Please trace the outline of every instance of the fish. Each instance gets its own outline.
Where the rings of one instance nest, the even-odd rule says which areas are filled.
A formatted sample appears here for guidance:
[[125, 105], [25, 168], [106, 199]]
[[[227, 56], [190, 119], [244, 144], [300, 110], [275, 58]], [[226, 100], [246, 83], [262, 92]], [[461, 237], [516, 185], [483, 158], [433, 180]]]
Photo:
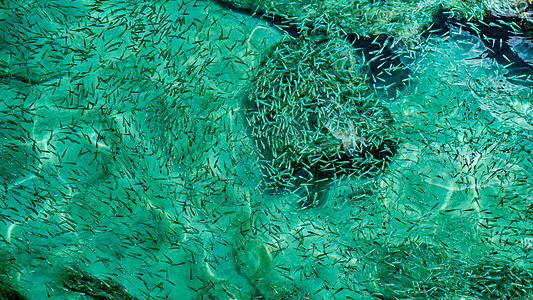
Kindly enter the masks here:
[[267, 187], [285, 191], [296, 196], [304, 207], [316, 206], [324, 203], [329, 183], [337, 179], [352, 176], [374, 177], [390, 162], [397, 149], [397, 140], [391, 133], [392, 116], [390, 112], [374, 97], [364, 74], [364, 64], [350, 42], [341, 38], [325, 38], [320, 32], [311, 36], [294, 39], [289, 38], [273, 46], [265, 56], [252, 81], [252, 87], [245, 102], [248, 124], [262, 158], [262, 166]]
[[116, 299], [133, 300], [138, 298], [131, 295], [119, 284], [111, 280], [105, 279], [101, 279], [82, 270], [77, 266], [70, 266], [65, 269], [65, 273], [61, 280], [63, 286], [69, 290], [94, 297], [98, 299]]
[[[404, 52], [398, 47], [394, 37], [384, 34], [373, 34], [365, 36], [340, 30], [333, 24], [326, 24], [325, 27], [339, 35], [339, 37], [349, 42], [357, 51], [358, 55], [364, 57], [368, 64], [367, 71], [369, 84], [373, 89], [377, 96], [389, 101], [396, 99], [400, 92], [406, 88], [410, 72], [402, 58]], [[252, 9], [251, 7], [239, 6], [231, 1], [223, 0], [216, 0], [213, 2], [223, 8], [247, 15], [253, 18], [257, 18], [264, 21], [282, 32], [295, 39], [310, 35], [324, 30], [320, 27], [324, 25], [318, 20], [313, 23], [307, 22], [303, 23], [283, 14], [279, 13], [268, 12], [261, 8]], [[323, 32], [324, 37], [324, 41], [332, 39], [331, 32]]]
[[504, 67], [507, 72], [505, 76], [509, 82], [528, 87], [533, 87], [533, 79], [529, 75], [533, 74], [533, 5], [529, 4], [520, 12], [495, 8], [489, 11], [481, 21], [469, 21], [442, 9], [435, 14], [432, 25], [422, 35], [425, 39], [433, 36], [448, 37], [457, 40], [467, 40], [475, 46], [468, 51], [472, 58], [488, 57]]

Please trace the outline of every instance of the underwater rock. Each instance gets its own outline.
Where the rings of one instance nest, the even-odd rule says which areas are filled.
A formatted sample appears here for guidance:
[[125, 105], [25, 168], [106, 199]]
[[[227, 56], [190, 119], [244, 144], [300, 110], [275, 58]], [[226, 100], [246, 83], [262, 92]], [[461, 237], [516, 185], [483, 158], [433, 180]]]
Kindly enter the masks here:
[[92, 297], [95, 299], [108, 300], [133, 300], [137, 299], [125, 291], [124, 287], [108, 279], [101, 279], [80, 270], [74, 267], [66, 268], [66, 272], [63, 276], [62, 281], [63, 286], [72, 291], [82, 293]]
[[290, 19], [292, 24], [297, 24], [301, 27], [311, 27], [325, 17], [329, 19], [348, 33], [363, 36], [387, 35], [406, 40], [416, 40], [418, 34], [431, 23], [432, 17], [442, 4], [448, 8], [469, 8], [481, 5], [478, 1], [460, 0], [447, 1], [443, 4], [442, 1], [402, 0], [393, 2], [380, 0], [323, 1], [317, 0], [294, 1], [284, 0], [273, 1], [261, 0], [257, 1], [251, 0], [214, 0], [215, 3], [232, 10], [254, 15], [282, 16], [286, 19]]
[[[412, 45], [420, 37], [426, 38], [434, 34], [469, 34], [468, 39], [483, 39], [482, 45], [500, 63], [507, 59], [508, 78], [517, 78], [524, 83], [523, 77], [533, 73], [529, 62], [533, 60], [533, 47], [526, 34], [529, 27], [528, 15], [513, 15], [508, 11], [503, 19], [501, 9], [482, 20], [474, 18], [466, 24], [467, 10], [477, 7], [484, 13], [498, 6], [477, 5], [475, 1], [448, 1], [442, 5], [433, 3], [423, 7], [416, 1], [405, 1], [405, 6], [392, 6], [400, 9], [387, 23], [390, 28], [386, 30], [377, 25], [369, 29], [362, 20], [372, 15], [371, 11], [386, 15], [389, 5], [384, 1], [350, 1], [339, 4], [310, 1], [299, 2], [229, 1], [214, 1], [226, 7], [263, 18], [289, 33], [288, 40], [274, 46], [265, 56], [254, 81], [249, 100], [249, 123], [264, 157], [266, 175], [273, 184], [307, 196], [306, 204], [320, 202], [321, 193], [330, 178], [344, 175], [381, 169], [394, 153], [397, 143], [391, 136], [389, 128], [374, 135], [370, 143], [364, 133], [373, 131], [378, 122], [380, 128], [390, 127], [392, 119], [388, 111], [379, 105], [376, 97], [386, 100], [394, 97], [408, 82], [409, 71], [404, 62], [403, 53], [417, 54]], [[408, 38], [399, 32], [409, 31], [401, 19], [403, 9], [414, 14], [423, 12], [424, 16]], [[495, 30], [487, 21], [497, 17], [501, 27]], [[337, 43], [335, 51], [328, 52], [327, 43]], [[511, 30], [516, 22], [522, 24], [522, 31]], [[357, 28], [342, 22], [349, 19], [357, 23]], [[351, 120], [357, 115], [365, 117], [367, 121]], [[343, 63], [339, 70], [333, 61]], [[347, 74], [335, 73], [348, 68]], [[318, 62], [316, 53], [320, 53], [319, 58], [326, 63]], [[361, 125], [369, 120], [375, 125]], [[530, 3], [522, 11], [528, 12]]]
[[378, 299], [441, 299], [450, 292], [446, 285], [454, 281], [454, 273], [449, 269], [443, 267], [446, 266], [450, 267], [453, 262], [451, 258], [443, 248], [424, 242], [418, 242], [416, 243], [409, 243], [392, 247], [377, 247], [370, 257], [376, 263], [375, 272], [376, 280], [370, 290], [372, 296]]
[[526, 299], [533, 294], [533, 276], [531, 271], [519, 266], [515, 262], [488, 256], [474, 261], [469, 261], [458, 257], [458, 253], [450, 252], [445, 247], [424, 242], [411, 242], [393, 247], [383, 247], [379, 246], [367, 257], [375, 263], [375, 280], [369, 291], [377, 299], [391, 300], [396, 299]]
[[[336, 37], [344, 38], [356, 48], [358, 54], [368, 62], [367, 72], [369, 84], [380, 98], [393, 99], [406, 86], [409, 72], [401, 59], [401, 53], [397, 50], [398, 46], [390, 32], [386, 30], [379, 30], [375, 28], [376, 23], [382, 20], [383, 11], [370, 12], [369, 15], [381, 17], [368, 21], [373, 29], [360, 30], [366, 26], [360, 23], [369, 16], [359, 16], [351, 18], [345, 17], [350, 13], [343, 11], [369, 13], [365, 10], [360, 8], [360, 4], [350, 3], [337, 8], [334, 3], [329, 3], [323, 7], [323, 3], [314, 1], [293, 3], [286, 3], [282, 2], [276, 3], [267, 2], [226, 1], [214, 1], [224, 7], [231, 10], [258, 17], [275, 27], [281, 29], [289, 35], [295, 38], [303, 37], [312, 32], [321, 34], [326, 38]], [[392, 7], [387, 6], [389, 10], [388, 15], [392, 14]], [[342, 24], [348, 19], [351, 24]], [[341, 30], [334, 30], [337, 26]], [[428, 24], [432, 18], [428, 18]]]
[[320, 202], [320, 193], [332, 178], [354, 174], [372, 176], [385, 167], [395, 153], [397, 146], [397, 140], [391, 133], [392, 116], [388, 110], [379, 103], [368, 85], [364, 61], [347, 41], [334, 37], [329, 39], [319, 34], [296, 39], [288, 38], [276, 45], [266, 53], [253, 81], [247, 100], [248, 112], [247, 119], [263, 157], [265, 175], [270, 186], [281, 187], [304, 197], [304, 205], [316, 204]]
[[337, 1], [305, 0], [296, 1], [284, 0], [212, 0], [217, 4], [236, 11], [261, 15], [265, 13], [274, 14], [290, 18], [299, 23], [311, 22], [327, 15], [347, 32], [357, 33], [362, 36], [380, 34], [392, 35], [397, 37], [414, 38], [432, 22], [432, 17], [438, 9], [452, 10], [457, 14], [468, 19], [476, 19], [488, 11], [495, 8], [522, 8], [532, 1], [528, 0], [493, 0], [489, 1], [467, 0], [446, 0], [442, 1], [422, 0], [398, 0], [394, 1], [382, 0], [359, 0]]
[[0, 299], [13, 300], [26, 300], [27, 298], [14, 289], [9, 285], [5, 283], [0, 281]]
[[349, 33], [346, 37], [357, 50], [358, 55], [364, 58], [368, 66], [367, 70], [368, 82], [374, 93], [380, 98], [386, 100], [390, 100], [395, 99], [402, 90], [407, 86], [409, 78], [410, 71], [404, 63], [404, 54], [399, 45], [393, 45], [395, 42], [393, 37], [385, 35], [374, 35], [367, 37], [362, 37]]
[[29, 299], [16, 290], [17, 288], [16, 278], [20, 271], [20, 265], [18, 265], [15, 256], [11, 253], [12, 252], [5, 250], [3, 240], [0, 244], [0, 300], [24, 300]]
[[478, 36], [487, 47], [488, 55], [496, 59], [501, 65], [506, 65], [509, 72], [506, 76], [517, 83], [533, 86], [532, 78], [526, 81], [526, 77], [533, 72], [533, 5], [530, 0], [500, 1], [493, 1], [489, 4], [482, 1], [463, 0], [429, 1], [404, 0], [392, 3], [378, 0], [348, 1], [335, 2], [310, 0], [294, 2], [284, 1], [215, 0], [215, 3], [227, 8], [261, 18], [291, 35], [297, 37], [323, 23], [331, 22], [342, 29], [340, 36], [346, 37], [369, 61], [368, 75], [370, 83], [380, 97], [391, 99], [406, 85], [409, 71], [402, 62], [402, 56], [412, 50], [420, 42], [421, 38], [438, 32], [449, 35], [451, 31], [461, 28], [463, 33]]
[[484, 299], [529, 299], [533, 293], [533, 273], [529, 270], [506, 261], [498, 259], [492, 259], [486, 258], [473, 265], [466, 267], [463, 273], [468, 280], [470, 293], [474, 295], [482, 297]]
[[507, 70], [505, 77], [512, 83], [530, 87], [533, 86], [533, 4], [526, 3], [522, 8], [513, 10], [509, 9], [495, 9], [488, 12], [481, 22], [470, 22], [465, 19], [455, 15], [451, 12], [442, 10], [438, 11], [434, 18], [433, 24], [430, 29], [424, 33], [424, 37], [436, 36], [447, 36], [457, 39], [466, 39], [478, 44], [475, 50], [471, 54], [473, 59], [484, 57], [493, 59]]

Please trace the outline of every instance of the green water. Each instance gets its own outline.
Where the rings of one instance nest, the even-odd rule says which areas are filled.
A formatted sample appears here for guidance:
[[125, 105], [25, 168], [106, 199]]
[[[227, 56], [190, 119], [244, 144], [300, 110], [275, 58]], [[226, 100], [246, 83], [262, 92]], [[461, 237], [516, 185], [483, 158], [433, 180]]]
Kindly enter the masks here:
[[396, 299], [524, 299], [533, 292], [532, 257], [532, 135], [531, 89], [511, 84], [502, 75], [506, 70], [487, 59], [472, 60], [468, 41], [433, 39], [414, 48], [410, 85], [395, 99], [381, 102], [393, 115], [395, 134], [401, 137], [398, 152], [383, 174], [370, 178], [352, 176], [331, 182], [322, 205], [302, 209], [293, 193], [265, 191], [260, 155], [246, 124], [243, 102], [250, 88], [253, 75], [267, 49], [283, 39], [284, 33], [263, 21], [223, 9], [209, 2], [153, 1], [64, 1], [0, 1], [0, 280], [30, 299], [93, 299], [99, 296], [73, 287], [91, 281], [113, 280], [105, 299]]

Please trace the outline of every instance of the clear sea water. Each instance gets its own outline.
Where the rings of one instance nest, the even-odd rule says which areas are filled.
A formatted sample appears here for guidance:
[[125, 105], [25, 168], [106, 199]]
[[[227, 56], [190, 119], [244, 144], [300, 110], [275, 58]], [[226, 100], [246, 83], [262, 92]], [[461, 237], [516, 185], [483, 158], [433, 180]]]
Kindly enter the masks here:
[[[256, 147], [245, 124], [242, 103], [262, 54], [283, 38], [283, 32], [262, 21], [203, 2], [159, 1], [0, 1], [0, 173], [0, 280], [30, 299], [92, 299], [98, 296], [69, 288], [65, 274], [85, 274], [96, 280], [109, 279], [138, 299], [459, 299], [525, 299], [533, 289], [532, 261], [533, 241], [532, 90], [507, 81], [504, 68], [487, 57], [479, 57], [479, 41], [459, 34], [422, 43], [412, 52], [410, 85], [394, 100], [382, 101], [395, 118], [395, 128], [402, 137], [399, 151], [385, 173], [373, 179], [348, 178], [332, 183], [322, 205], [304, 209], [296, 204], [293, 194], [265, 192]], [[106, 295], [103, 299], [130, 299]]]

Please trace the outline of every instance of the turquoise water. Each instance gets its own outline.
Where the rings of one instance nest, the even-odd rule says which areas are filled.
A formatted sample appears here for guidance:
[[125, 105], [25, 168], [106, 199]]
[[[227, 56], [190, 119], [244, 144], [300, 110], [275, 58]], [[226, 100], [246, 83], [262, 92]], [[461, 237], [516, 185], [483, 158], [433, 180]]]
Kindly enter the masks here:
[[[287, 36], [266, 22], [203, 2], [159, 1], [79, 1], [4, 1], [0, 10], [0, 182], [0, 236], [1, 280], [29, 299], [245, 299], [510, 299], [524, 299], [533, 292], [532, 255], [533, 247], [531, 153], [533, 146], [532, 90], [509, 82], [504, 76], [506, 70], [488, 58], [475, 58], [476, 41], [459, 36], [443, 39], [434, 38], [409, 50], [410, 85], [395, 99], [381, 102], [393, 114], [395, 134], [401, 137], [400, 148], [385, 172], [373, 178], [350, 176], [331, 182], [321, 206], [302, 208], [294, 194], [265, 190], [260, 154], [246, 124], [243, 103], [263, 53]], [[83, 285], [102, 290], [92, 294]]]

